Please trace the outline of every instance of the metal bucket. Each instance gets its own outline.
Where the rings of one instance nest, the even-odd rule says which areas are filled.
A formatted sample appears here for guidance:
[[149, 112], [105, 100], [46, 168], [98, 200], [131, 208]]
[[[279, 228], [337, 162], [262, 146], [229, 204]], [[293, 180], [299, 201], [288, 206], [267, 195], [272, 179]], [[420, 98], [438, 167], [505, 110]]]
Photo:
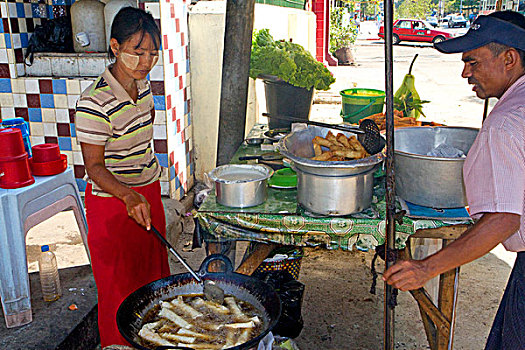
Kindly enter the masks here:
[[427, 154], [436, 147], [444, 143], [462, 151], [467, 154], [478, 133], [479, 129], [460, 127], [409, 127], [395, 129], [395, 168], [396, 194], [405, 200], [418, 205], [437, 208], [448, 208], [463, 207], [467, 205], [462, 173], [465, 158], [452, 158], [428, 156]]

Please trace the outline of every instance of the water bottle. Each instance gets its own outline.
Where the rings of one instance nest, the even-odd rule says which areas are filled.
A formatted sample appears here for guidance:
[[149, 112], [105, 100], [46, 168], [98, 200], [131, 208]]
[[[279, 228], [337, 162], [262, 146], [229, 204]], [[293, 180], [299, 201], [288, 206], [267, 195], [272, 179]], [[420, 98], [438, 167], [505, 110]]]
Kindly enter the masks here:
[[41, 246], [41, 254], [38, 262], [39, 268], [40, 279], [43, 296], [44, 301], [50, 302], [59, 299], [61, 295], [61, 289], [58, 271], [56, 258], [53, 252], [50, 251], [48, 245]]

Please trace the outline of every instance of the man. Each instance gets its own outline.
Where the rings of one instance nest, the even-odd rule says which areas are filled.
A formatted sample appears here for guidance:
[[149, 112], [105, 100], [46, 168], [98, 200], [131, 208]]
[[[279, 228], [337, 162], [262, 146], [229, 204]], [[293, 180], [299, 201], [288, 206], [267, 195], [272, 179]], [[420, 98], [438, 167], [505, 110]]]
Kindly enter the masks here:
[[435, 45], [438, 50], [445, 53], [461, 53], [464, 66], [462, 77], [467, 78], [477, 96], [482, 99], [495, 97], [499, 99], [486, 120], [468, 154], [463, 170], [467, 198], [472, 216], [480, 219], [458, 239], [440, 251], [420, 261], [413, 260], [399, 261], [385, 272], [383, 279], [393, 286], [404, 291], [420, 288], [430, 279], [446, 271], [479, 258], [492, 250], [497, 244], [502, 243], [507, 250], [518, 252], [515, 264], [488, 339], [486, 349], [503, 349], [514, 350], [525, 349], [525, 17], [509, 10], [479, 17], [464, 36], [452, 39]]

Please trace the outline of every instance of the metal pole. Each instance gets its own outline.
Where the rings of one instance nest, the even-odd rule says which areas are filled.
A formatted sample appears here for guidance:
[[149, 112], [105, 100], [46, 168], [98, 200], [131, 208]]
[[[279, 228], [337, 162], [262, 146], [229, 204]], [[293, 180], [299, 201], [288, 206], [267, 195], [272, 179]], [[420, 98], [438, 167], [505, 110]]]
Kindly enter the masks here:
[[217, 165], [227, 164], [231, 159], [239, 146], [244, 140], [246, 117], [249, 71], [255, 0], [227, 0], [226, 11], [224, 45], [219, 123], [217, 154]]
[[[394, 219], [395, 209], [395, 189], [394, 166], [394, 142], [393, 103], [393, 44], [392, 40], [393, 28], [393, 0], [384, 0], [385, 16], [384, 30], [385, 32], [385, 58], [386, 112], [386, 143], [387, 147], [386, 156], [386, 237], [385, 264], [386, 268], [390, 267], [394, 262], [389, 260], [390, 253], [394, 250], [395, 234], [395, 223]], [[394, 350], [394, 329], [395, 317], [393, 304], [391, 304], [393, 288], [385, 282], [384, 305], [384, 350]]]

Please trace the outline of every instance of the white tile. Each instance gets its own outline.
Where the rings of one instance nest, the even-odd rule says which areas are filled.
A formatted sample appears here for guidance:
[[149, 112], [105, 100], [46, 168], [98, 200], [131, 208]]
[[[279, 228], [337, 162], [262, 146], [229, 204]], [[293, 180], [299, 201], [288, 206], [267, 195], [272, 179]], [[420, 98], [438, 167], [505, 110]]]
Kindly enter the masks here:
[[80, 83], [80, 90], [83, 91], [90, 86], [93, 82], [92, 80], [81, 80]]
[[81, 148], [76, 138], [72, 138], [72, 147], [73, 151], [81, 151]]
[[13, 18], [17, 18], [17, 16], [16, 3], [8, 3], [8, 7], [9, 17]]
[[165, 125], [166, 123], [166, 111], [163, 111], [155, 110], [155, 119], [154, 124], [157, 125]]
[[52, 76], [51, 61], [48, 57], [37, 57], [39, 58], [35, 58], [32, 65], [26, 67], [26, 71], [28, 76], [50, 77]]
[[0, 63], [8, 63], [8, 59], [7, 50], [3, 49], [0, 49]]
[[26, 79], [25, 82], [25, 89], [26, 93], [40, 93], [39, 88], [38, 80], [36, 79]]
[[166, 131], [166, 126], [160, 125], [154, 125], [153, 128], [154, 139], [161, 139], [165, 140], [167, 138]]
[[9, 93], [0, 93], [0, 106], [5, 107], [14, 107], [13, 94]]
[[169, 196], [169, 189], [170, 187], [169, 182], [160, 182], [161, 190], [161, 195], [165, 196]]
[[17, 63], [16, 66], [17, 72], [17, 76], [19, 77], [24, 76], [26, 75], [25, 68], [25, 64], [23, 63]]
[[11, 35], [12, 41], [12, 47], [13, 49], [17, 49], [22, 48], [21, 39], [20, 34], [13, 34]]
[[67, 162], [69, 165], [74, 164], [73, 161], [73, 155], [71, 151], [61, 151], [61, 153], [66, 155], [67, 157]]
[[12, 89], [13, 93], [18, 94], [24, 94], [25, 96], [25, 80], [23, 79], [12, 79], [11, 82]]
[[57, 77], [64, 77], [79, 76], [79, 69], [78, 60], [73, 57], [53, 57], [50, 59], [51, 63], [52, 76]]
[[45, 141], [44, 136], [30, 136], [31, 146], [42, 144], [46, 142]]
[[66, 109], [55, 109], [56, 121], [62, 123], [68, 123], [70, 122], [69, 115], [69, 111]]
[[8, 49], [7, 51], [8, 59], [8, 63], [13, 64], [17, 63], [16, 62], [14, 52], [14, 50]]
[[15, 64], [9, 64], [9, 68], [10, 74], [11, 79], [17, 78], [18, 76], [16, 66]]
[[44, 136], [44, 128], [43, 123], [35, 122], [31, 122], [30, 124], [31, 136]]
[[146, 12], [150, 12], [152, 16], [156, 19], [160, 19], [160, 4], [158, 3], [151, 3], [151, 2], [145, 4], [145, 10]]
[[58, 95], [54, 95], [54, 102], [55, 108], [60, 109], [58, 108], [67, 109], [68, 107], [68, 100], [67, 95], [57, 94]]
[[155, 81], [159, 81], [164, 79], [164, 73], [163, 66], [156, 66], [158, 65], [154, 66], [150, 73], [150, 80]]
[[75, 109], [76, 107], [76, 102], [78, 101], [79, 97], [79, 95], [72, 95], [68, 94], [67, 96], [68, 104], [68, 108]]
[[49, 108], [42, 108], [42, 119], [44, 123], [55, 123], [56, 121], [55, 113], [55, 109]]
[[57, 131], [56, 123], [43, 123], [44, 129], [44, 135], [47, 136], [58, 136]]
[[3, 17], [8, 17], [7, 12], [7, 3], [5, 2], [1, 2], [0, 5], [0, 9], [2, 13], [5, 16]]
[[81, 93], [80, 86], [80, 81], [75, 79], [68, 79], [67, 81], [66, 79], [67, 93], [68, 94], [79, 94]]
[[0, 35], [0, 49], [4, 49], [6, 48], [5, 37], [4, 35]]
[[82, 154], [81, 152], [73, 152], [73, 164], [79, 165], [83, 165], [84, 164]]
[[15, 112], [14, 107], [1, 107], [0, 110], [0, 115], [1, 115], [3, 119], [14, 118], [15, 116]]
[[[14, 107], [27, 107], [27, 102], [26, 95], [24, 94], [13, 93]], [[16, 81], [19, 79], [14, 79], [10, 81], [12, 82]]]
[[[19, 22], [19, 29], [21, 33], [27, 33], [27, 25], [25, 19], [24, 19], [20, 21]], [[25, 4], [30, 6], [32, 4]]]
[[81, 57], [78, 59], [79, 75], [82, 76], [90, 76], [97, 77], [103, 73], [105, 69], [105, 59], [102, 57]]

